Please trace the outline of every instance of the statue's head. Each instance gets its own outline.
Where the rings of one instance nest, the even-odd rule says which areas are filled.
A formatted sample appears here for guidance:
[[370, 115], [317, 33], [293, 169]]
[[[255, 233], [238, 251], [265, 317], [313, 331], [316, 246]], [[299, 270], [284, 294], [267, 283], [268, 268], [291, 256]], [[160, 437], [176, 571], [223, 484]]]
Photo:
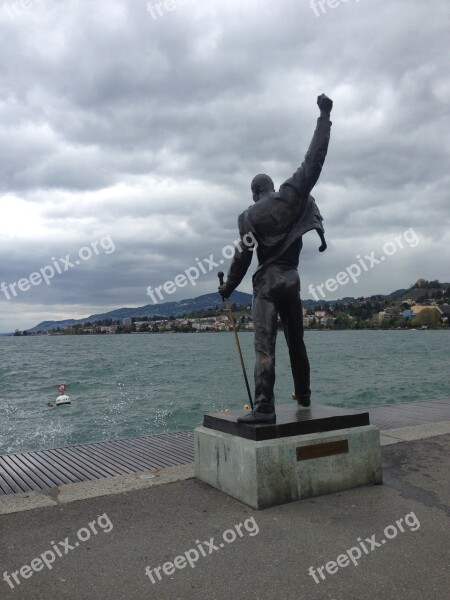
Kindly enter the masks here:
[[259, 174], [252, 179], [251, 188], [254, 202], [257, 202], [260, 198], [262, 196], [268, 193], [275, 191], [273, 180], [269, 176], [265, 174]]

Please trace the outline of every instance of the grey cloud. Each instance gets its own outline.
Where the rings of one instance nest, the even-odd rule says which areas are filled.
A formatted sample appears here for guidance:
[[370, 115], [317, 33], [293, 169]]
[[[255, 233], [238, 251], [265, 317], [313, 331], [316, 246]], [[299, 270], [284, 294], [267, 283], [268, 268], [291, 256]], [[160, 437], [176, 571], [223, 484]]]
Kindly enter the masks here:
[[[448, 44], [445, 30], [446, 0], [415, 4], [406, 0], [346, 2], [317, 18], [306, 1], [189, 2], [153, 21], [143, 0], [78, 0], [68, 3], [47, 0], [11, 21], [0, 7], [0, 27], [4, 48], [0, 63], [0, 281], [15, 281], [47, 263], [51, 256], [67, 254], [108, 232], [118, 247], [113, 255], [93, 259], [45, 286], [28, 292], [14, 305], [0, 300], [0, 331], [34, 325], [37, 313], [46, 319], [76, 310], [88, 314], [115, 306], [146, 304], [145, 285], [159, 285], [191, 265], [195, 257], [210, 256], [237, 237], [237, 215], [251, 203], [249, 184], [256, 172], [267, 171], [279, 185], [297, 168], [307, 148], [316, 119], [315, 96], [323, 91], [335, 99], [331, 145], [320, 182], [313, 192], [324, 216], [331, 251], [319, 256], [313, 233], [307, 236], [301, 262], [302, 281], [320, 281], [335, 274], [362, 246], [375, 249], [378, 242], [414, 226], [426, 241], [413, 251], [397, 256], [356, 286], [351, 295], [381, 292], [405, 286], [421, 276], [448, 280], [448, 147], [443, 136], [448, 126], [448, 95], [450, 88], [446, 67]], [[181, 290], [173, 299], [209, 292], [217, 286], [214, 272], [193, 289]], [[250, 291], [250, 274], [240, 288]]]

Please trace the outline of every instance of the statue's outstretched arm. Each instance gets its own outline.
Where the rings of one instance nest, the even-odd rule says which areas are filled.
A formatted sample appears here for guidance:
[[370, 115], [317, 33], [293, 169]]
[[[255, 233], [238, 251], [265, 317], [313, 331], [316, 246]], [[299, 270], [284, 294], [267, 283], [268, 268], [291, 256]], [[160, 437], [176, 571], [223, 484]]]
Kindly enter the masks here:
[[310, 145], [303, 162], [291, 178], [290, 178], [280, 187], [287, 186], [293, 188], [300, 200], [305, 200], [315, 185], [320, 175], [325, 159], [327, 153], [330, 136], [331, 123], [330, 116], [333, 104], [332, 100], [323, 94], [318, 97], [317, 101], [320, 111], [320, 116], [317, 121], [317, 125], [312, 139]]

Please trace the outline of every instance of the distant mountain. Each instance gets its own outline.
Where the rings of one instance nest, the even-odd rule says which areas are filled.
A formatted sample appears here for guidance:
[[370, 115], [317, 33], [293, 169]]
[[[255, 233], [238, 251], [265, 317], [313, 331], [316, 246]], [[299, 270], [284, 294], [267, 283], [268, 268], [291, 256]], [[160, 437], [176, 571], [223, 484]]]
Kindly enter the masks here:
[[[72, 325], [81, 324], [109, 319], [117, 320], [129, 317], [138, 317], [159, 316], [163, 317], [174, 316], [179, 316], [194, 311], [211, 308], [223, 305], [218, 293], [211, 293], [191, 299], [185, 299], [178, 302], [168, 302], [160, 304], [151, 304], [140, 307], [132, 308], [121, 308], [108, 312], [94, 315], [81, 319], [69, 319], [58, 321], [45, 321], [28, 330], [30, 332], [49, 330], [59, 327], [62, 329]], [[235, 291], [230, 298], [233, 303], [240, 304], [251, 305], [252, 301], [252, 295], [246, 293]]]
[[397, 299], [395, 298], [400, 298], [404, 297], [408, 290], [404, 289], [399, 289], [386, 296], [388, 298]]

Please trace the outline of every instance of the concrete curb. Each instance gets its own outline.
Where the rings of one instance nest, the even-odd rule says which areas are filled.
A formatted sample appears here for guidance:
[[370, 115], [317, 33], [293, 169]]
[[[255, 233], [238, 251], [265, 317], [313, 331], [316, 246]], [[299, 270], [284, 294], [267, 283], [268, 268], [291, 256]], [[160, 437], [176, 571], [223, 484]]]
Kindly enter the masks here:
[[194, 477], [194, 465], [193, 463], [186, 465], [166, 468], [155, 472], [143, 472], [83, 482], [64, 485], [44, 491], [0, 496], [0, 515], [30, 510], [69, 503], [86, 499], [129, 492], [187, 479]]
[[0, 498], [0, 515], [25, 511], [57, 505], [57, 503], [42, 492], [33, 491], [19, 494], [3, 495]]
[[448, 434], [450, 433], [450, 421], [441, 421], [443, 422], [422, 424], [417, 426], [412, 426], [401, 428], [386, 430], [380, 432], [380, 442], [382, 446], [398, 443], [418, 440]]

